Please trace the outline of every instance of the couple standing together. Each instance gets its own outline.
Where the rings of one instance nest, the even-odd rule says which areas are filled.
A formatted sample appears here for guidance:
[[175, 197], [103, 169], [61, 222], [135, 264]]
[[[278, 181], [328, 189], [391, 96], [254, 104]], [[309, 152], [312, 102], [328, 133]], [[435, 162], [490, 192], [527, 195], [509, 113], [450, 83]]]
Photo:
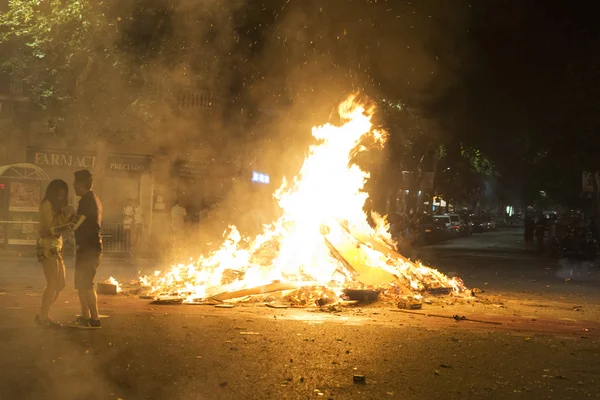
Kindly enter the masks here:
[[81, 315], [68, 326], [83, 329], [98, 329], [102, 327], [99, 318], [94, 280], [102, 251], [102, 243], [100, 230], [102, 217], [102, 205], [92, 190], [93, 176], [87, 169], [75, 172], [74, 187], [75, 193], [80, 198], [76, 214], [68, 204], [68, 184], [62, 180], [52, 180], [48, 186], [40, 207], [40, 233], [37, 245], [38, 259], [42, 264], [46, 282], [46, 287], [42, 297], [41, 313], [35, 317], [35, 322], [41, 326], [58, 327], [62, 325], [49, 318], [49, 310], [65, 286], [65, 267], [62, 254], [63, 248], [62, 234], [75, 231], [76, 246], [75, 283], [81, 306]]

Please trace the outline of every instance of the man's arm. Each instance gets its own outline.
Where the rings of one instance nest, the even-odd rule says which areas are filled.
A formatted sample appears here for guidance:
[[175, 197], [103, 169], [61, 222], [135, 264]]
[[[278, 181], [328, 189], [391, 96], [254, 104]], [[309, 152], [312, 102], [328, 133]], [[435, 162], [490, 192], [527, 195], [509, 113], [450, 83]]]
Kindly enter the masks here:
[[75, 217], [70, 221], [66, 224], [61, 225], [50, 228], [51, 235], [55, 235], [64, 233], [74, 231], [79, 228], [84, 221], [85, 221], [86, 217], [85, 215], [79, 215]]

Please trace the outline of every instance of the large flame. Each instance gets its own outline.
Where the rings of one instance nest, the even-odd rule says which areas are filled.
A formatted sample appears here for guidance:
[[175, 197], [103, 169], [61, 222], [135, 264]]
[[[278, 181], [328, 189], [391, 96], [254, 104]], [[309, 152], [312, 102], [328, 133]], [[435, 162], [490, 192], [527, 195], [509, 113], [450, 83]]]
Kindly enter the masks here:
[[263, 233], [253, 239], [243, 238], [234, 226], [230, 226], [221, 248], [188, 265], [178, 265], [166, 272], [157, 271], [154, 275], [141, 278], [141, 283], [151, 288], [151, 292], [183, 295], [191, 299], [205, 299], [220, 293], [235, 291], [279, 282], [292, 283], [297, 287], [308, 286], [326, 287], [338, 295], [343, 288], [373, 286], [355, 279], [356, 272], [332, 247], [331, 243], [348, 242], [360, 252], [360, 260], [353, 261], [396, 277], [391, 286], [403, 286], [404, 292], [417, 293], [431, 287], [448, 287], [457, 292], [465, 288], [460, 280], [448, 278], [437, 271], [377, 249], [367, 240], [358, 239], [350, 232], [358, 232], [361, 238], [370, 238], [393, 246], [387, 223], [383, 218], [373, 215], [376, 228], [370, 227], [363, 207], [369, 195], [362, 190], [370, 174], [361, 170], [352, 160], [357, 153], [366, 149], [363, 144], [366, 140], [382, 147], [386, 138], [385, 132], [374, 130], [371, 122], [372, 110], [368, 110], [356, 103], [354, 98], [350, 98], [338, 107], [343, 124], [339, 126], [328, 124], [313, 128], [312, 133], [317, 143], [312, 145], [299, 173], [292, 183], [284, 182], [274, 195], [282, 211], [282, 216], [276, 221], [264, 227]]

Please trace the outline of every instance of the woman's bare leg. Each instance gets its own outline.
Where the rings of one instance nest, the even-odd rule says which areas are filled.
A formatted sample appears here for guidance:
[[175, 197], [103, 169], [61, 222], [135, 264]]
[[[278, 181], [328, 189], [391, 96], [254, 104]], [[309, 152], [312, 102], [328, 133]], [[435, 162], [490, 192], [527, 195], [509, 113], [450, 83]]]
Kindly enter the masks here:
[[55, 291], [55, 295], [53, 301], [54, 302], [56, 301], [60, 293], [64, 288], [66, 284], [66, 271], [64, 261], [62, 261], [62, 259], [58, 261], [57, 274], [57, 285]]
[[50, 258], [52, 259], [47, 259], [42, 262], [44, 273], [46, 280], [46, 287], [43, 294], [42, 299], [42, 304], [40, 314], [40, 318], [42, 321], [48, 319], [50, 307], [54, 301], [56, 296], [57, 286], [59, 272], [58, 263], [56, 259]]

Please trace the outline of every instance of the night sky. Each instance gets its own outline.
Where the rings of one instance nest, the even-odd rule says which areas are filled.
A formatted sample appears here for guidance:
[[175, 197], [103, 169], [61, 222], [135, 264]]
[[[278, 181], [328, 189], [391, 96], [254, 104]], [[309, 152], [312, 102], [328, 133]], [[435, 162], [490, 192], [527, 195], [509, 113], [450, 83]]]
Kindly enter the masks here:
[[239, 21], [237, 29], [252, 49], [245, 63], [250, 67], [244, 70], [232, 92], [250, 92], [250, 100], [267, 107], [297, 106], [314, 121], [330, 111], [330, 106], [349, 92], [358, 91], [374, 98], [399, 101], [421, 110], [437, 127], [431, 136], [445, 142], [466, 143], [482, 150], [495, 163], [502, 184], [517, 191], [524, 190], [529, 197], [542, 190], [555, 194], [562, 201], [574, 202], [579, 194], [579, 176], [581, 169], [599, 168], [600, 141], [589, 139], [598, 135], [600, 104], [600, 48], [596, 9], [591, 1], [494, 0], [466, 1], [423, 0], [419, 1], [382, 0], [280, 1], [251, 2], [237, 14]]

